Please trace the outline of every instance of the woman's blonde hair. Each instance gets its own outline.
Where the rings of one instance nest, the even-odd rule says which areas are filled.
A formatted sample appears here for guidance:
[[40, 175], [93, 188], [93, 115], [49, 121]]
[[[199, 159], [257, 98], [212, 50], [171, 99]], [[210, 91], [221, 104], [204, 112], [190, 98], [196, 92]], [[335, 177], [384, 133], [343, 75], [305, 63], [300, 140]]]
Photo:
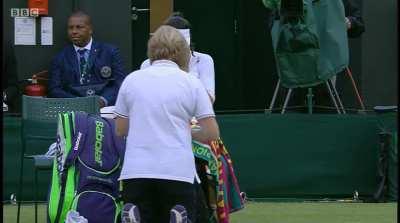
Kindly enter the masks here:
[[179, 31], [171, 26], [166, 25], [162, 25], [156, 30], [148, 42], [148, 47], [147, 52], [150, 63], [152, 63], [157, 60], [170, 60], [174, 62], [183, 70], [188, 72], [188, 66], [190, 58], [190, 49], [186, 41]]

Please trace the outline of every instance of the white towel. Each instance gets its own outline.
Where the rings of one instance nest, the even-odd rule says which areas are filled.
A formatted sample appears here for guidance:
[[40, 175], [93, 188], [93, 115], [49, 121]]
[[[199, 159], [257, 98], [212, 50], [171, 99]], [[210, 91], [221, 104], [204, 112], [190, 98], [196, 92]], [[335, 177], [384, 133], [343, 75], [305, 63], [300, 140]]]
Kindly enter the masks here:
[[67, 214], [65, 223], [88, 223], [88, 220], [82, 216], [79, 215], [79, 212], [72, 210], [70, 210]]

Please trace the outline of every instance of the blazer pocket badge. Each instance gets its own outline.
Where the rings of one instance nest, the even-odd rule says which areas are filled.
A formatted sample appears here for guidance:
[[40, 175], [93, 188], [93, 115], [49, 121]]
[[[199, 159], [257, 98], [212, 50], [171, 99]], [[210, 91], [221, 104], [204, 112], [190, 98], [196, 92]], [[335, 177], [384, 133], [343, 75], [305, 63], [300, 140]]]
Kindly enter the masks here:
[[105, 78], [109, 78], [111, 75], [112, 71], [110, 67], [108, 66], [103, 66], [100, 71], [102, 77]]
[[95, 94], [95, 90], [91, 89], [89, 89], [86, 91], [86, 95], [89, 96], [93, 96]]

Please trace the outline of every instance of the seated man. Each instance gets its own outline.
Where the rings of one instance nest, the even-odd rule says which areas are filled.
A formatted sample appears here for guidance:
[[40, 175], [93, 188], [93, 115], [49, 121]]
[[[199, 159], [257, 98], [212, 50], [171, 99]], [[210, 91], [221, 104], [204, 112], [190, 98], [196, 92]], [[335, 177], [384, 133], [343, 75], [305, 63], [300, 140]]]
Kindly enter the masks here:
[[119, 88], [126, 74], [118, 48], [111, 45], [95, 41], [92, 37], [93, 32], [90, 17], [84, 13], [79, 11], [72, 14], [68, 20], [68, 36], [72, 43], [64, 48], [55, 58], [52, 62], [49, 72], [50, 77], [48, 89], [49, 91], [49, 97], [80, 97], [92, 95], [96, 95], [100, 96], [99, 102], [101, 107], [114, 105], [115, 103]]

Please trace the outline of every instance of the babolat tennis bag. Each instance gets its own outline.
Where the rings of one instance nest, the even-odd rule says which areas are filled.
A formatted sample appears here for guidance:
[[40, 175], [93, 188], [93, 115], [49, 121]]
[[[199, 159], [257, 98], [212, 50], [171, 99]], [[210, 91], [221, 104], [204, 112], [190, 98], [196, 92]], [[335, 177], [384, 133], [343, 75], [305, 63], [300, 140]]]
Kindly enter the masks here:
[[48, 205], [48, 222], [53, 223], [64, 223], [68, 212], [73, 209], [90, 222], [114, 223], [118, 221], [122, 203], [120, 196], [120, 185], [117, 179], [120, 174], [125, 146], [124, 139], [116, 136], [114, 120], [103, 118], [99, 115], [93, 115], [82, 112], [70, 112], [59, 114], [59, 119], [57, 135], [57, 150], [53, 166], [53, 172]]

